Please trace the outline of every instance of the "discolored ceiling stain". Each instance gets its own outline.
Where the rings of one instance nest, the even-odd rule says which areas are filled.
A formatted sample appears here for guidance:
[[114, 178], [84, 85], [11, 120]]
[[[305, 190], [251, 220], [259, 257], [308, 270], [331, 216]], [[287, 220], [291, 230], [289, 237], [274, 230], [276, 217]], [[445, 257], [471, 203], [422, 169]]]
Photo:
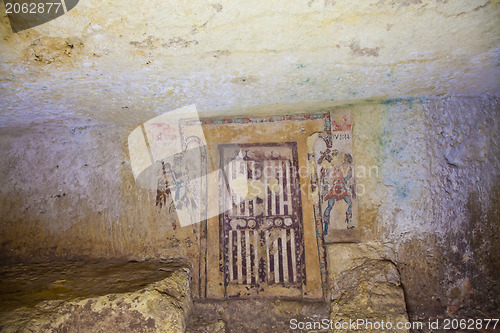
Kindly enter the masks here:
[[380, 48], [379, 47], [371, 48], [361, 48], [357, 42], [352, 42], [349, 46], [352, 51], [352, 54], [356, 56], [371, 56], [378, 57]]

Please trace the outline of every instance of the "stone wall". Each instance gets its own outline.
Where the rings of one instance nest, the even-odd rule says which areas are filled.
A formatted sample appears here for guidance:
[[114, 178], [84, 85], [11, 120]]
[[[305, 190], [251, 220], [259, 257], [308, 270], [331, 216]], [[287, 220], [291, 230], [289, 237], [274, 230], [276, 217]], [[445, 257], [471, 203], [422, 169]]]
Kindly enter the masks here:
[[54, 123], [33, 125], [26, 127], [2, 128], [2, 185], [1, 189], [2, 223], [2, 256], [27, 260], [37, 260], [53, 257], [121, 257], [142, 260], [153, 257], [183, 256], [192, 258], [194, 254], [183, 242], [196, 245], [196, 237], [192, 229], [178, 228], [166, 210], [158, 210], [154, 203], [155, 193], [136, 187], [130, 168], [126, 139], [133, 127], [101, 123], [84, 119], [66, 119]]
[[[388, 260], [398, 267], [408, 309], [412, 319], [444, 315], [491, 313], [498, 308], [498, 289], [495, 271], [498, 264], [498, 177], [498, 99], [493, 96], [395, 100], [360, 103], [333, 107], [338, 110], [349, 110], [353, 116], [353, 152], [357, 166], [374, 167], [371, 174], [357, 174], [358, 186], [366, 191], [359, 193], [359, 222], [362, 232], [361, 242], [380, 241], [386, 250], [393, 253]], [[68, 118], [59, 122], [7, 128], [2, 128], [2, 182], [0, 203], [2, 211], [1, 238], [3, 260], [43, 260], [54, 257], [65, 258], [92, 257], [139, 259], [174, 257], [187, 257], [197, 268], [199, 255], [199, 231], [197, 226], [180, 227], [168, 210], [155, 207], [155, 192], [137, 188], [132, 176], [125, 138], [135, 126], [104, 123], [93, 120]], [[327, 245], [331, 275], [338, 262], [332, 247]], [[269, 107], [267, 113], [282, 113], [286, 108]]]
[[[451, 316], [455, 316], [497, 312], [499, 307], [497, 270], [499, 263], [499, 194], [498, 190], [500, 158], [498, 142], [499, 138], [498, 98], [486, 97], [436, 99], [422, 102], [421, 114], [425, 131], [406, 146], [388, 142], [386, 151], [397, 152], [393, 163], [399, 171], [396, 177], [406, 179], [391, 186], [391, 200], [400, 201], [403, 205], [394, 205], [383, 218], [387, 226], [383, 239], [394, 242], [403, 279], [408, 297], [409, 310], [412, 315], [424, 317], [434, 312], [439, 313], [443, 311]], [[405, 128], [404, 136], [415, 134], [406, 132], [414, 127], [414, 117], [405, 117], [400, 114], [394, 118], [394, 125], [388, 124], [389, 128]], [[423, 189], [422, 194], [416, 194], [419, 188]], [[421, 146], [415, 142], [425, 142]]]

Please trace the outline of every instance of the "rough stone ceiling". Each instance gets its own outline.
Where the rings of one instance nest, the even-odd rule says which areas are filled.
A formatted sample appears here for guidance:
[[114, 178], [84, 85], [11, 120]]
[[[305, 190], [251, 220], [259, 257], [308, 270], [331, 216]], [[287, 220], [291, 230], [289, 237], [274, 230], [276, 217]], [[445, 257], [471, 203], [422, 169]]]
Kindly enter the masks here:
[[0, 123], [2, 127], [27, 122], [39, 122], [62, 117], [89, 117], [105, 121], [135, 123], [172, 109], [194, 103], [202, 111], [232, 109], [266, 104], [320, 101], [342, 101], [367, 98], [387, 98], [417, 96], [498, 94], [500, 78], [500, 0], [368, 0], [358, 1], [336, 0], [268, 1], [220, 1], [209, 3], [202, 1], [120, 1], [80, 0], [79, 4], [66, 15], [37, 27], [14, 34], [11, 30], [2, 4], [0, 31], [1, 82], [0, 97]]

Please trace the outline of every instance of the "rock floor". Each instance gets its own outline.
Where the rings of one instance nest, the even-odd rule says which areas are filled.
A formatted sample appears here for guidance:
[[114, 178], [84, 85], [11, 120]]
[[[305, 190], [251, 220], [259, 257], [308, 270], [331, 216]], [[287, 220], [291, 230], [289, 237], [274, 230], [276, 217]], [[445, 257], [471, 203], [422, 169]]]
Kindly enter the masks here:
[[249, 299], [247, 300], [211, 300], [195, 301], [192, 311], [188, 319], [187, 328], [186, 332], [190, 333], [215, 332], [290, 332], [290, 320], [294, 319], [301, 322], [321, 321], [323, 319], [329, 319], [330, 315], [330, 302], [261, 299]]

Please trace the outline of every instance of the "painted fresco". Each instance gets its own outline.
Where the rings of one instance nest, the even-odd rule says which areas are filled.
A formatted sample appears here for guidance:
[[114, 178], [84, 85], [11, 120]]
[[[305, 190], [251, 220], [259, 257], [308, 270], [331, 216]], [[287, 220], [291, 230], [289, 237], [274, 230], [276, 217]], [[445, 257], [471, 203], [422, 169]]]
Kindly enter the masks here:
[[168, 197], [170, 206], [172, 206], [177, 210], [188, 210], [196, 214], [199, 210], [201, 198], [200, 187], [193, 180], [197, 179], [199, 174], [201, 173], [200, 168], [202, 165], [200, 159], [201, 156], [196, 156], [196, 151], [192, 150], [190, 151], [176, 154], [172, 160], [166, 159], [157, 162], [160, 166], [157, 189], [156, 205], [160, 208], [166, 205]]
[[354, 230], [357, 226], [357, 208], [356, 191], [354, 173], [354, 164], [352, 152], [352, 122], [349, 114], [336, 113], [332, 113], [330, 126], [328, 135], [320, 135], [314, 145], [314, 152], [319, 191], [321, 216], [323, 228], [323, 232], [326, 241], [333, 239], [336, 230]]
[[[156, 162], [154, 189], [156, 196], [154, 203], [159, 212], [167, 210], [177, 217], [173, 223], [174, 228], [191, 225], [198, 236], [200, 261], [195, 273], [199, 277], [195, 283], [200, 297], [231, 298], [259, 296], [311, 298], [324, 297], [328, 294], [324, 247], [325, 242], [341, 241], [346, 238], [334, 236], [352, 234], [357, 228], [357, 208], [352, 150], [352, 123], [349, 115], [326, 112], [314, 114], [294, 114], [244, 118], [178, 119], [177, 124], [161, 119], [145, 123], [143, 130], [145, 143], [139, 146], [149, 148], [149, 159]], [[147, 154], [141, 154], [144, 161], [148, 159]]]
[[[182, 226], [193, 225], [203, 220], [203, 216], [206, 206], [206, 191], [204, 187], [206, 172], [206, 152], [201, 140], [197, 137], [190, 137], [186, 139], [180, 136], [180, 128], [170, 124], [153, 122], [149, 124], [150, 133], [148, 139], [153, 156], [160, 156], [155, 162], [157, 178], [155, 204], [159, 210], [168, 209], [169, 213], [177, 218], [171, 220], [174, 230], [178, 223]], [[180, 152], [165, 156], [166, 147], [171, 151], [177, 145]]]
[[[232, 191], [230, 196], [223, 198], [223, 213], [221, 217], [221, 235], [223, 244], [224, 264], [224, 286], [228, 297], [256, 294], [264, 290], [265, 285], [285, 286], [291, 293], [293, 288], [300, 289], [305, 278], [305, 271], [301, 206], [300, 195], [298, 190], [297, 151], [295, 143], [269, 143], [265, 144], [240, 144], [238, 149], [234, 149], [234, 145], [220, 145], [221, 162], [225, 165], [224, 174]], [[254, 292], [247, 292], [252, 288]]]

